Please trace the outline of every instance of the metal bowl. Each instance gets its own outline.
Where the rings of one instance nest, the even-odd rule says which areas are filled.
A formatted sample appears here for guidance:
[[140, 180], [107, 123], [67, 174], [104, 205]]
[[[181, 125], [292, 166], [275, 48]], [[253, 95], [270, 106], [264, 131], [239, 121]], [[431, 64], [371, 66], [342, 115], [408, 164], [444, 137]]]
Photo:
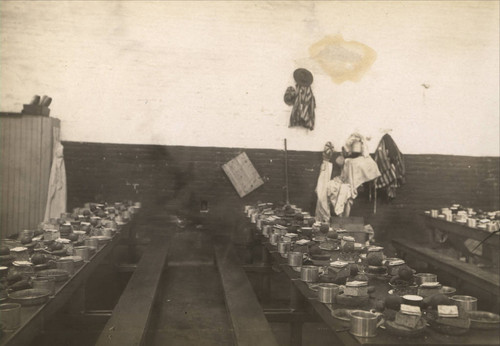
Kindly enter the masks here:
[[493, 313], [485, 311], [470, 311], [468, 312], [471, 323], [470, 328], [477, 329], [493, 329], [498, 330], [500, 327], [500, 315]]
[[12, 302], [18, 303], [24, 306], [41, 305], [48, 301], [50, 294], [49, 290], [35, 289], [28, 289], [24, 290], [16, 291], [8, 294], [9, 298]]
[[43, 270], [38, 272], [37, 275], [39, 277], [54, 277], [56, 282], [64, 281], [68, 279], [69, 275], [68, 271], [60, 269], [46, 269], [48, 270]]
[[452, 287], [448, 286], [442, 286], [441, 291], [441, 293], [447, 295], [449, 297], [450, 297], [456, 293], [456, 289]]

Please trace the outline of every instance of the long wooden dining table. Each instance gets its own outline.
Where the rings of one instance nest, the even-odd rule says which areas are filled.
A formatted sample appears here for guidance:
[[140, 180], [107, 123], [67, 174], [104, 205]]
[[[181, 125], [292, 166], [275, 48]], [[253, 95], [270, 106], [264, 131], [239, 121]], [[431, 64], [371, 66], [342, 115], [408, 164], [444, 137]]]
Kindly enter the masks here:
[[112, 252], [121, 239], [120, 233], [116, 232], [110, 240], [100, 244], [98, 248], [88, 262], [84, 262], [66, 281], [60, 282], [56, 282], [56, 288], [55, 295], [48, 300], [45, 304], [30, 306], [22, 306], [20, 312], [21, 323], [19, 328], [11, 332], [4, 331], [3, 335], [0, 339], [0, 346], [28, 345], [38, 334], [44, 331], [44, 323], [53, 315], [64, 306], [69, 303], [73, 306], [73, 309], [83, 313], [84, 306], [85, 284], [95, 270]]
[[[442, 334], [428, 327], [420, 336], [397, 336], [382, 328], [378, 328], [376, 337], [357, 337], [350, 333], [348, 324], [332, 315], [333, 310], [347, 307], [337, 304], [326, 304], [319, 301], [317, 294], [308, 284], [300, 279], [300, 273], [289, 266], [287, 260], [277, 250], [276, 246], [270, 244], [267, 238], [262, 237], [262, 243], [265, 263], [278, 265], [285, 274], [290, 283], [291, 291], [290, 309], [295, 310], [303, 310], [317, 315], [330, 328], [341, 344], [348, 345], [400, 345], [404, 344], [415, 345], [436, 345], [440, 344], [459, 345], [500, 345], [500, 330], [480, 330], [470, 329], [463, 335], [448, 335]], [[370, 295], [370, 304], [369, 308], [373, 308], [376, 300], [382, 300], [389, 295], [390, 287], [386, 281], [377, 279], [370, 279], [369, 284], [375, 287], [375, 292]], [[300, 340], [292, 340], [292, 344], [300, 345]]]

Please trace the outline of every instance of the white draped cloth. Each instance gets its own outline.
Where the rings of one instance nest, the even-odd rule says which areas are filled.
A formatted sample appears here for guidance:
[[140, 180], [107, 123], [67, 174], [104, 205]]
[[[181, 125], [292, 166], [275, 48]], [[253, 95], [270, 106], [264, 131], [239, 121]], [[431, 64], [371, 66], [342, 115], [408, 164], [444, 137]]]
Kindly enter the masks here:
[[330, 179], [332, 173], [333, 167], [332, 163], [324, 160], [321, 166], [316, 188], [315, 193], [316, 191], [317, 197], [317, 202], [315, 216], [316, 221], [323, 222], [330, 222], [330, 205], [328, 199], [327, 190]]
[[59, 218], [62, 213], [66, 212], [67, 193], [66, 174], [63, 152], [63, 147], [60, 141], [60, 128], [53, 128], [53, 154], [52, 163], [49, 181], [48, 192], [44, 221], [46, 222], [53, 218]]

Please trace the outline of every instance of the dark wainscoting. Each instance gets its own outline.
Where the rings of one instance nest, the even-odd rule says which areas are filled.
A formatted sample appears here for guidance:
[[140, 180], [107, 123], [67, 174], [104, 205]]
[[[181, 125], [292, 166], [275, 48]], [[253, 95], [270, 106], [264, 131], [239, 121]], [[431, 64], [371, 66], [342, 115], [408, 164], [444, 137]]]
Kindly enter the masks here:
[[[99, 196], [111, 202], [128, 199], [142, 202], [144, 209], [154, 214], [162, 213], [198, 215], [202, 201], [208, 202], [209, 212], [206, 217], [221, 227], [231, 228], [245, 205], [260, 201], [283, 201], [285, 197], [284, 152], [279, 150], [205, 147], [200, 147], [64, 142], [68, 189], [68, 210], [94, 200]], [[424, 154], [420, 155], [406, 155], [407, 183], [397, 190], [397, 197], [389, 202], [379, 193], [377, 213], [373, 215], [373, 202], [369, 201], [367, 192], [361, 193], [354, 205], [352, 216], [365, 216], [365, 221], [373, 226], [379, 237], [386, 238], [399, 233], [414, 235], [413, 231], [421, 228], [418, 212], [455, 203], [490, 210], [498, 210], [500, 206], [499, 183], [500, 159], [496, 157], [474, 157]], [[316, 201], [314, 192], [321, 162], [321, 152], [288, 151], [290, 202], [313, 213]], [[243, 199], [239, 197], [220, 165], [225, 163], [244, 150], [266, 183]]]

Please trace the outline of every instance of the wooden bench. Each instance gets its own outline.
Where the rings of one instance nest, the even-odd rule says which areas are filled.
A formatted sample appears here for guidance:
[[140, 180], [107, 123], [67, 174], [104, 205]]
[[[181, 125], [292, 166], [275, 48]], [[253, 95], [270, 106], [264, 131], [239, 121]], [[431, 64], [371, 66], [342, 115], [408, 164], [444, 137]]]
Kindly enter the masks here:
[[165, 265], [167, 258], [168, 243], [166, 237], [155, 236], [143, 254], [123, 293], [120, 297], [113, 311], [111, 316], [100, 335], [96, 345], [110, 345], [115, 346], [140, 345], [144, 343], [152, 309], [157, 294], [160, 281]]
[[277, 346], [278, 344], [256, 296], [234, 248], [228, 241], [217, 240], [214, 245], [215, 259], [219, 272], [225, 295], [226, 306], [228, 311], [233, 329], [233, 333], [236, 345], [241, 346], [251, 346], [255, 345], [268, 346]]
[[481, 290], [486, 292], [497, 306], [499, 305], [500, 282], [500, 275], [486, 271], [471, 263], [466, 263], [440, 253], [436, 251], [405, 239], [393, 239], [392, 243], [398, 254], [403, 260], [409, 256], [427, 263], [433, 267], [443, 271], [453, 276], [456, 280], [458, 284], [464, 282]]

